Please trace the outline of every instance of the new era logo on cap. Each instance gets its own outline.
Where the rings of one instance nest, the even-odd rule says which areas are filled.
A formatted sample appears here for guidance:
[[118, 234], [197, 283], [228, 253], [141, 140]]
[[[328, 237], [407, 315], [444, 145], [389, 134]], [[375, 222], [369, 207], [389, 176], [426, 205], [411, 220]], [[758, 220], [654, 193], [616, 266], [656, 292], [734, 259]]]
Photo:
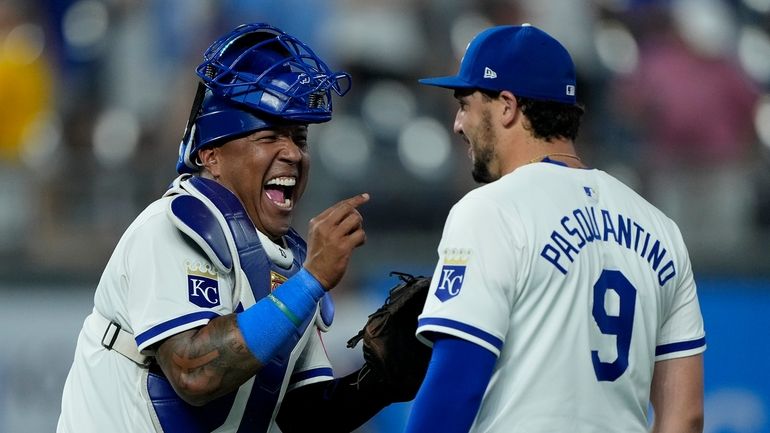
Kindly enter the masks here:
[[566, 88], [566, 95], [571, 96], [575, 96], [575, 86], [573, 85], [567, 85]]
[[497, 77], [497, 73], [493, 70], [488, 67], [485, 67], [484, 72], [483, 78], [488, 79], [493, 79]]

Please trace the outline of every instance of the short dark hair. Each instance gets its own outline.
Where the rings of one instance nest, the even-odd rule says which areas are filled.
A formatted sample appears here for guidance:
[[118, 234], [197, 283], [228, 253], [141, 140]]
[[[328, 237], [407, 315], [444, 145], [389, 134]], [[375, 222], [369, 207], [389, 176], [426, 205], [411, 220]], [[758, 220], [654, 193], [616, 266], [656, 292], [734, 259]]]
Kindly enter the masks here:
[[528, 118], [531, 127], [531, 131], [536, 138], [543, 139], [547, 141], [554, 139], [563, 138], [575, 141], [578, 134], [581, 118], [584, 112], [583, 106], [575, 105], [570, 105], [558, 102], [538, 100], [524, 97], [516, 96], [517, 102], [523, 113]]
[[[561, 138], [575, 140], [578, 134], [581, 118], [584, 112], [583, 106], [577, 105], [570, 105], [558, 102], [540, 100], [516, 95], [516, 99], [519, 107], [530, 123], [530, 130], [535, 138], [542, 139], [548, 141]], [[495, 92], [484, 90], [479, 90], [485, 99], [494, 99], [498, 97], [500, 92]]]

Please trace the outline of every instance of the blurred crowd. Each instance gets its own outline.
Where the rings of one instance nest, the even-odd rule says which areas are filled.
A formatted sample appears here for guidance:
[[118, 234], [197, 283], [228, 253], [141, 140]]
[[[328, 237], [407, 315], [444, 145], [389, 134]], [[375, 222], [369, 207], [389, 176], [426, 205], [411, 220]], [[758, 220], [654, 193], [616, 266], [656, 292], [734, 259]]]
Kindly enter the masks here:
[[[0, 431], [51, 431], [58, 414], [61, 391], [76, 337], [101, 272], [120, 235], [140, 210], [163, 193], [174, 176], [178, 147], [197, 85], [195, 70], [205, 49], [216, 37], [245, 22], [266, 21], [308, 42], [333, 68], [351, 72], [354, 86], [346, 98], [336, 100], [333, 122], [310, 127], [312, 178], [294, 222], [304, 234], [308, 219], [337, 200], [354, 193], [369, 192], [373, 198], [362, 209], [368, 234], [335, 298], [339, 313], [325, 341], [337, 373], [347, 373], [360, 365], [360, 354], [344, 347], [394, 282], [387, 271], [432, 272], [444, 218], [451, 204], [473, 187], [465, 145], [450, 133], [457, 104], [447, 93], [418, 86], [417, 78], [453, 73], [471, 36], [488, 25], [532, 23], [559, 38], [573, 54], [578, 70], [578, 98], [587, 108], [577, 146], [585, 162], [623, 179], [678, 222], [691, 252], [696, 277], [769, 277], [770, 271], [770, 107], [770, 0], [0, 0], [0, 279], [0, 311], [3, 345], [0, 357]], [[407, 409], [395, 406], [361, 432], [399, 432]], [[736, 405], [717, 404], [746, 425], [742, 409], [756, 407], [734, 398]], [[746, 366], [762, 356], [734, 354], [740, 345], [730, 348], [723, 358]], [[706, 432], [718, 432], [718, 411], [710, 410]], [[729, 335], [736, 320], [749, 314], [728, 309]], [[719, 383], [718, 371], [709, 377], [708, 386]], [[757, 406], [760, 425], [767, 413]], [[719, 354], [720, 343], [706, 353]], [[763, 383], [753, 371], [751, 382]]]
[[141, 209], [160, 195], [175, 176], [176, 153], [196, 88], [194, 69], [211, 40], [242, 22], [267, 21], [307, 42], [334, 68], [351, 72], [354, 86], [348, 97], [335, 100], [335, 120], [311, 128], [312, 178], [295, 225], [303, 232], [308, 218], [348, 194], [369, 191], [373, 199], [363, 210], [368, 237], [353, 271], [353, 278], [392, 268], [431, 269], [444, 218], [451, 204], [473, 186], [464, 144], [450, 134], [456, 103], [446, 94], [417, 86], [418, 77], [453, 73], [471, 36], [488, 25], [531, 23], [553, 34], [569, 48], [578, 68], [578, 98], [587, 108], [577, 147], [587, 163], [622, 178], [679, 223], [692, 254], [697, 274], [770, 275], [770, 149], [770, 0], [91, 0], [0, 0], [0, 273], [7, 282], [81, 281], [95, 283], [119, 236]]

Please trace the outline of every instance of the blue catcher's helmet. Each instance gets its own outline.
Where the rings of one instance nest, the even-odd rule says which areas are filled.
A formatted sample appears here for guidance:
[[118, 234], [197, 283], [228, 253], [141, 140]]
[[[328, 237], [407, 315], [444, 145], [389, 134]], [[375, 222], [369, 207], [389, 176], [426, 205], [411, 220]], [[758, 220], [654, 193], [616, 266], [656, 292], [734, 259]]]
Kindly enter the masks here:
[[242, 25], [213, 43], [204, 54], [204, 61], [195, 70], [202, 81], [180, 146], [177, 170], [180, 174], [197, 172], [201, 167], [195, 163], [199, 149], [221, 144], [227, 140], [250, 134], [255, 131], [284, 123], [322, 123], [330, 120], [332, 115], [332, 91], [341, 97], [350, 89], [351, 79], [347, 72], [334, 72], [305, 44], [275, 27], [262, 23]]

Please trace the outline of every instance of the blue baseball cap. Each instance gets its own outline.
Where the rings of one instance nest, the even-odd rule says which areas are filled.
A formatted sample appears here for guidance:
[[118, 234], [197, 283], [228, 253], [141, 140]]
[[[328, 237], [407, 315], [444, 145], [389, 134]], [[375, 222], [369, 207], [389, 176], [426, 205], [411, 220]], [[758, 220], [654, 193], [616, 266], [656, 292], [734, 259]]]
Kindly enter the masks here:
[[574, 64], [570, 55], [563, 45], [545, 32], [528, 24], [519, 26], [498, 26], [487, 29], [475, 36], [468, 46], [461, 62], [459, 73], [453, 76], [419, 79], [422, 84], [452, 89], [477, 89], [498, 92], [507, 90], [518, 96], [576, 105], [576, 76]]

